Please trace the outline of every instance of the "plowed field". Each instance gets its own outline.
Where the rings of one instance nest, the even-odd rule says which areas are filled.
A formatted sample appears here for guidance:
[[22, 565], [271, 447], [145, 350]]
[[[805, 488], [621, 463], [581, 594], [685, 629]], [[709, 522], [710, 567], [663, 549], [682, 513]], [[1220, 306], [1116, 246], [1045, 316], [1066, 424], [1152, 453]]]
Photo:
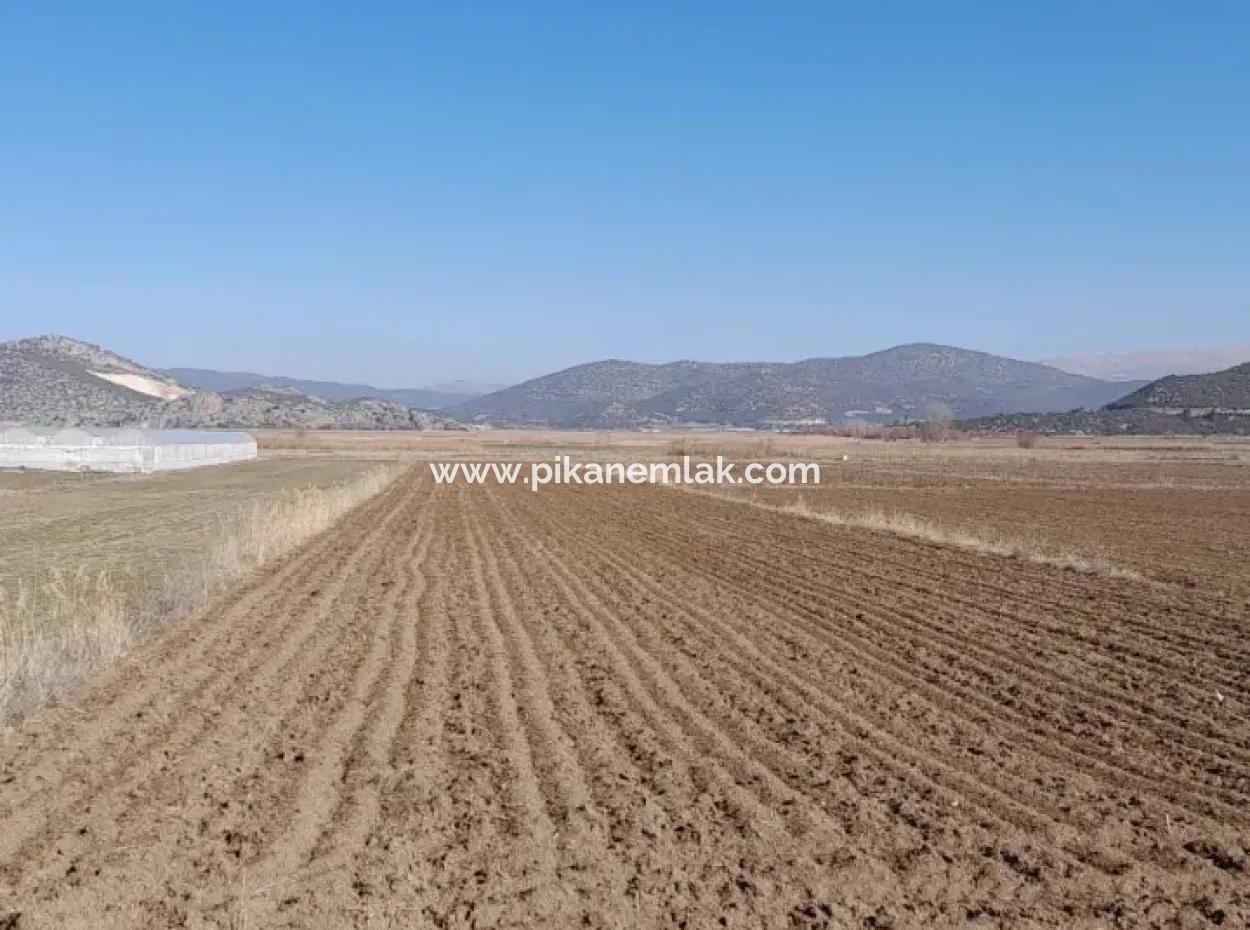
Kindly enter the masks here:
[[157, 642], [81, 701], [17, 735], [0, 756], [0, 927], [933, 927], [1238, 927], [1250, 921], [1250, 629], [1244, 605], [1183, 586], [1113, 580], [812, 521], [731, 501], [661, 489], [437, 487], [416, 470], [337, 525]]

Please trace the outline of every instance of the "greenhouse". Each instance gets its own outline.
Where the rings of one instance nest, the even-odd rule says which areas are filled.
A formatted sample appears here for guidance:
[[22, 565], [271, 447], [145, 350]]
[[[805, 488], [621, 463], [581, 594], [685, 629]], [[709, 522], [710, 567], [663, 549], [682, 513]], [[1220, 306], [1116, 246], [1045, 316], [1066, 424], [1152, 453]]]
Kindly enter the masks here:
[[0, 427], [0, 468], [20, 468], [65, 471], [93, 471], [131, 473], [146, 473], [199, 467], [257, 458], [256, 441], [244, 432], [119, 428]]

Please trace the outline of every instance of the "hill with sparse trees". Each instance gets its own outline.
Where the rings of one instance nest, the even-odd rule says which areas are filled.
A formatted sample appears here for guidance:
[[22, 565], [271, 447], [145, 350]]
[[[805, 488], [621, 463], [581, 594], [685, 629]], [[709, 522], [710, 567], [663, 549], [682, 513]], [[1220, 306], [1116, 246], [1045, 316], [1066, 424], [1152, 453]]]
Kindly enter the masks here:
[[689, 424], [766, 428], [855, 422], [890, 423], [924, 419], [937, 405], [959, 418], [1014, 411], [1047, 411], [1101, 406], [1138, 386], [1073, 375], [1041, 364], [939, 345], [913, 343], [864, 356], [810, 359], [793, 363], [712, 363], [684, 361], [655, 365], [617, 360], [586, 363], [450, 407], [447, 412], [465, 422], [579, 428], [629, 428]]
[[258, 385], [240, 391], [216, 392], [192, 388], [159, 371], [151, 369], [101, 347], [60, 336], [43, 336], [0, 343], [0, 422], [61, 426], [141, 426], [191, 428], [428, 429], [458, 427], [451, 418], [391, 401], [369, 397], [335, 402], [287, 387]]

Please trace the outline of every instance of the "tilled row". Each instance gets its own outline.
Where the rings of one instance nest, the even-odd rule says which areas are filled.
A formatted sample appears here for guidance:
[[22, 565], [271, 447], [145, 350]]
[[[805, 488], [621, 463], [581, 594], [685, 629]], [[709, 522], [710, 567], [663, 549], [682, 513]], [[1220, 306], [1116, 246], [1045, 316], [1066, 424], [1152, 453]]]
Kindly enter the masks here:
[[[637, 519], [626, 535], [639, 541], [625, 553], [600, 545], [605, 561], [634, 576], [662, 604], [665, 592], [681, 592], [666, 605], [675, 612], [696, 615], [683, 635], [691, 637], [728, 618], [740, 617], [750, 659], [739, 675], [763, 668], [759, 651], [771, 642], [775, 664], [764, 673], [774, 681], [809, 685], [828, 700], [826, 716], [847, 719], [851, 734], [882, 747], [879, 756], [888, 767], [913, 761], [912, 772], [929, 772], [934, 783], [966, 795], [953, 803], [968, 812], [978, 803], [1007, 824], [1030, 830], [1047, 829], [1046, 853], [1069, 852], [1095, 872], [1114, 877], [1117, 889], [1135, 881], [1147, 899], [1159, 900], [1151, 890], [1174, 884], [1173, 895], [1180, 898], [1190, 879], [1224, 881], [1208, 869], [1215, 861], [1234, 878], [1244, 857], [1245, 781], [1212, 776], [1212, 792], [1203, 791], [1201, 773], [1194, 783], [1166, 776], [1187, 762], [1192, 748], [1145, 733], [1138, 741], [1156, 748], [1147, 777], [1127, 779], [1116, 762], [1116, 744], [1094, 745], [1082, 753], [1055, 746], [1061, 730], [1044, 730], [1033, 739], [1015, 705], [1020, 682], [1012, 681], [1000, 706], [989, 701], [985, 713], [971, 713], [964, 694], [951, 698], [951, 690], [964, 685], [951, 653], [932, 663], [933, 642], [911, 641], [891, 627], [893, 612], [881, 610], [881, 598], [848, 599], [831, 592], [812, 605], [794, 597], [784, 564], [761, 565], [741, 574], [742, 548], [757, 554], [773, 551], [768, 526], [752, 519], [739, 524], [741, 533], [752, 541], [736, 548], [723, 535], [716, 544], [693, 545], [688, 530], [698, 527], [707, 510], [675, 502], [663, 512], [639, 512], [634, 501], [620, 500], [620, 509], [608, 511], [601, 496], [599, 514], [605, 526]], [[878, 560], [870, 539], [859, 538], [859, 556], [840, 564], [845, 577]], [[729, 654], [729, 639], [712, 636], [697, 645], [694, 655], [720, 660]], [[824, 526], [815, 526], [807, 561], [824, 567], [831, 553], [820, 549]], [[1246, 736], [1240, 717], [1227, 716], [1224, 723], [1229, 745], [1238, 746]], [[589, 530], [574, 542], [584, 563], [601, 535]], [[530, 513], [525, 523], [533, 528], [545, 513], [555, 526], [568, 523], [545, 502], [543, 510]], [[879, 644], [862, 636], [863, 623], [882, 627]], [[937, 823], [958, 826], [959, 815], [942, 811]], [[686, 529], [669, 547], [666, 526]], [[972, 651], [984, 636], [978, 629], [963, 646]], [[665, 613], [651, 605], [645, 624]], [[608, 578], [608, 565], [592, 569], [595, 577]], [[758, 706], [757, 693], [751, 691], [746, 707]], [[777, 740], [784, 744], [793, 737], [784, 731]], [[694, 572], [682, 567], [693, 560], [698, 563]], [[874, 655], [863, 644], [881, 646]]]
[[942, 926], [1198, 925], [1247, 919], [1248, 724], [1209, 701], [1185, 669], [1209, 670], [1237, 707], [1246, 685], [1228, 605], [1149, 585], [1127, 592], [1107, 582], [822, 524], [678, 491], [435, 486], [416, 472], [150, 650], [132, 667], [18, 739], [0, 758], [0, 918], [21, 927]]

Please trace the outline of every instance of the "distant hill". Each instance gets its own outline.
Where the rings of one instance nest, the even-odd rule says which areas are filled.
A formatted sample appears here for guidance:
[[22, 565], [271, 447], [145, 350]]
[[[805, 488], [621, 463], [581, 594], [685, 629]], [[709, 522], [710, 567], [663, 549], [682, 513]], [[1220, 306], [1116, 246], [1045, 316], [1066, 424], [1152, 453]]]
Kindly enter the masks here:
[[358, 429], [410, 429], [455, 428], [459, 425], [445, 416], [391, 401], [375, 399], [334, 401], [312, 396], [290, 388], [251, 388], [236, 392], [213, 392], [182, 383], [165, 372], [150, 369], [101, 347], [60, 336], [43, 336], [0, 343], [0, 421], [45, 425], [267, 428], [272, 427]]
[[161, 373], [189, 387], [221, 393], [265, 387], [280, 387], [289, 388], [329, 401], [347, 401], [370, 398], [424, 409], [440, 409], [464, 402], [489, 390], [497, 390], [497, 385], [478, 389], [470, 382], [455, 382], [461, 389], [445, 386], [426, 388], [380, 388], [373, 385], [313, 380], [253, 373], [194, 368], [163, 368]]
[[884, 423], [925, 418], [935, 408], [961, 418], [1013, 411], [1042, 411], [1101, 406], [1138, 386], [1104, 381], [1062, 372], [1044, 365], [941, 345], [911, 344], [857, 357], [816, 358], [794, 363], [712, 363], [685, 361], [656, 365], [610, 360], [577, 366], [462, 403], [445, 411], [463, 421], [579, 428], [629, 428], [683, 423], [757, 427], [858, 421]]
[[1082, 410], [1051, 413], [1027, 413], [1003, 414], [961, 421], [958, 426], [967, 431], [1011, 434], [1026, 431], [1057, 435], [1154, 436], [1211, 436], [1250, 435], [1250, 417], [1210, 413], [1196, 416], [1173, 415], [1157, 412], [1148, 408], [1126, 408], [1120, 409]]
[[1250, 344], [1201, 349], [1165, 349], [1129, 352], [1076, 355], [1041, 360], [1046, 364], [1064, 371], [1112, 381], [1154, 380], [1173, 374], [1178, 375], [1212, 373], [1250, 360]]
[[616, 360], [605, 360], [576, 366], [489, 394], [449, 408], [448, 413], [461, 419], [469, 418], [500, 424], [516, 424], [579, 428], [610, 427], [631, 428], [652, 419], [663, 420], [663, 416], [640, 410], [646, 403], [659, 404], [669, 397], [680, 397], [706, 383], [721, 383], [756, 366], [745, 364], [717, 364], [686, 361], [655, 365]]
[[166, 404], [148, 414], [148, 423], [155, 427], [355, 429], [367, 430], [428, 429], [458, 428], [458, 424], [433, 412], [420, 410], [397, 403], [369, 398], [334, 402], [306, 394], [291, 388], [263, 387], [222, 394], [203, 392]]
[[1250, 415], [1250, 362], [1209, 374], [1167, 376], [1142, 387], [1110, 405], [1112, 409], [1144, 408], [1165, 411], [1187, 410], [1191, 413], [1211, 411]]
[[973, 430], [1006, 431], [1029, 429], [1052, 433], [1083, 433], [1107, 435], [1250, 435], [1250, 362], [1214, 373], [1163, 377], [1140, 388], [1096, 411], [1077, 411], [1042, 415], [1017, 413], [970, 420], [960, 425]]

